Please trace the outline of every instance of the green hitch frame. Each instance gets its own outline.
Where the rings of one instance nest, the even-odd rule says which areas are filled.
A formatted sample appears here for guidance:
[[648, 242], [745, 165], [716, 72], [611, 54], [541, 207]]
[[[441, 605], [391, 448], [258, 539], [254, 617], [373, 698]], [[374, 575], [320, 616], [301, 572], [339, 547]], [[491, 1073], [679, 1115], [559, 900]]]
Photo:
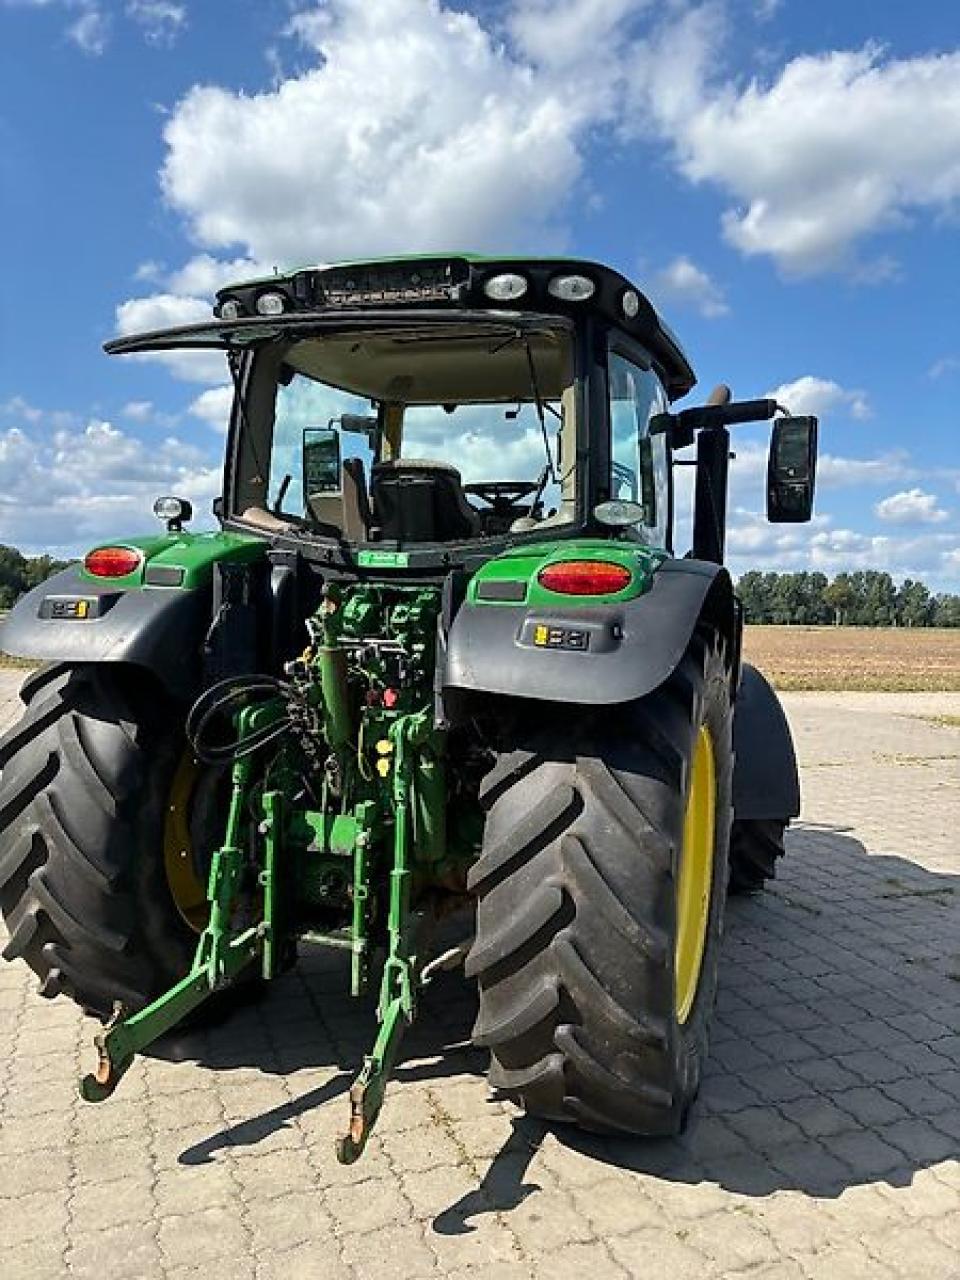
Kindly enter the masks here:
[[[213, 855], [208, 883], [209, 921], [200, 938], [190, 973], [145, 1008], [127, 1018], [121, 1004], [116, 1005], [110, 1022], [95, 1038], [98, 1060], [96, 1070], [81, 1079], [79, 1090], [84, 1101], [99, 1102], [111, 1096], [136, 1056], [232, 980], [262, 953], [264, 976], [272, 975], [275, 963], [274, 915], [276, 907], [275, 850], [279, 797], [273, 792], [264, 797], [267, 856], [260, 878], [264, 903], [263, 920], [238, 934], [230, 937], [231, 911], [243, 870], [243, 851], [240, 844], [244, 805], [253, 769], [252, 757], [246, 756], [234, 762], [231, 773], [232, 790], [224, 843]], [[270, 723], [277, 715], [271, 707], [242, 710], [238, 719], [241, 739]]]
[[[352, 910], [348, 936], [316, 935], [317, 942], [350, 948], [352, 994], [361, 996], [369, 986], [377, 898], [372, 887], [381, 864], [388, 872], [385, 958], [377, 1008], [378, 1034], [351, 1089], [349, 1130], [335, 1144], [338, 1161], [350, 1165], [362, 1155], [381, 1109], [389, 1080], [399, 1058], [404, 1033], [416, 1016], [421, 978], [425, 914], [411, 907], [415, 865], [440, 865], [446, 855], [445, 778], [442, 743], [429, 708], [398, 714], [384, 730], [389, 738], [389, 770], [364, 780], [376, 784], [376, 797], [360, 799], [349, 812], [328, 817], [310, 812], [306, 820], [324, 844], [337, 838], [340, 855], [352, 855]], [[235, 759], [231, 772], [231, 794], [223, 843], [213, 856], [208, 883], [209, 916], [188, 974], [144, 1009], [127, 1017], [121, 1005], [96, 1041], [98, 1068], [80, 1082], [82, 1098], [98, 1103], [111, 1095], [137, 1055], [256, 961], [264, 979], [272, 979], [281, 968], [287, 939], [281, 876], [287, 874], [288, 844], [298, 819], [284, 788], [285, 772], [271, 777], [261, 798], [259, 887], [262, 894], [261, 920], [249, 927], [233, 929], [235, 906], [246, 865], [244, 824], [255, 775], [252, 754]], [[315, 650], [328, 746], [352, 768], [355, 732], [347, 682], [347, 652], [340, 642], [342, 623], [339, 591], [331, 585], [324, 596], [321, 643]], [[236, 719], [240, 744], [284, 714], [280, 701], [241, 711]], [[385, 837], [392, 817], [392, 853]]]

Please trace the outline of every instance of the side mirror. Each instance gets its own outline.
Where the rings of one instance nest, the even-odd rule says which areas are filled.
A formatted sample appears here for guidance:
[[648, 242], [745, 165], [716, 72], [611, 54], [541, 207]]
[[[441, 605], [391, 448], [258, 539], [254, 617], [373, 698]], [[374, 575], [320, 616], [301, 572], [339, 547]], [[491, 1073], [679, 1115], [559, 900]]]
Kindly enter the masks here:
[[302, 471], [305, 497], [309, 499], [315, 496], [332, 495], [341, 493], [341, 457], [339, 432], [330, 428], [307, 427], [303, 430], [302, 453]]
[[767, 481], [767, 516], [769, 521], [779, 523], [797, 523], [810, 521], [812, 514], [816, 472], [818, 421], [816, 417], [782, 417], [774, 421], [768, 462]]

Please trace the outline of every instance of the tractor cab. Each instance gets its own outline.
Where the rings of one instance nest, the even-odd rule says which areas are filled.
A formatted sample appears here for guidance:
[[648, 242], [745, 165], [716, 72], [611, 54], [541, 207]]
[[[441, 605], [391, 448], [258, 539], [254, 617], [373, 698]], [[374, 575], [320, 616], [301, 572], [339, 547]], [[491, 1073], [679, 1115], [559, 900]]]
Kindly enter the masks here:
[[317, 268], [231, 286], [217, 294], [214, 323], [118, 340], [107, 348], [115, 352], [219, 347], [227, 351], [237, 393], [232, 414], [222, 515], [228, 527], [294, 540], [298, 550], [333, 542], [333, 556], [363, 548], [415, 552], [415, 563], [451, 563], [467, 552], [496, 555], [497, 543], [608, 533], [594, 513], [606, 502], [632, 503], [634, 517], [618, 535], [665, 549], [670, 543], [671, 480], [667, 437], [652, 438], [651, 423], [694, 384], [694, 375], [680, 347], [648, 301], [619, 273], [595, 263], [549, 259], [507, 260], [455, 257]]
[[[773, 417], [778, 407], [770, 400], [730, 404], [728, 391], [708, 407], [670, 415], [670, 404], [693, 388], [695, 376], [678, 343], [648, 300], [618, 272], [593, 262], [550, 259], [504, 260], [459, 256], [314, 268], [226, 287], [217, 296], [213, 323], [114, 341], [107, 349], [116, 352], [218, 347], [226, 350], [235, 387], [221, 515], [228, 529], [266, 534], [307, 556], [379, 563], [391, 552], [423, 570], [489, 558], [504, 545], [580, 536], [614, 536], [672, 552], [673, 452], [701, 436], [693, 553], [722, 563], [729, 423]], [[781, 474], [771, 458], [768, 492], [784, 481], [781, 519], [809, 519], [813, 453], [796, 435], [780, 431], [777, 438], [794, 466]]]

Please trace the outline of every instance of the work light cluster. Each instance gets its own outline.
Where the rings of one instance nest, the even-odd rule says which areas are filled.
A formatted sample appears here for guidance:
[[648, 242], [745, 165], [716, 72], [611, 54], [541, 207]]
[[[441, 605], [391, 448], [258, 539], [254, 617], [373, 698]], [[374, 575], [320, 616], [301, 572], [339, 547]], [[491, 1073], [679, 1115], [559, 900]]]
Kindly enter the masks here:
[[[597, 291], [596, 281], [584, 274], [572, 272], [551, 276], [546, 287], [550, 296], [561, 302], [571, 304], [584, 303], [593, 298]], [[501, 272], [489, 277], [482, 285], [483, 294], [491, 301], [503, 304], [517, 302], [526, 297], [532, 288], [527, 276], [519, 272]], [[264, 317], [277, 317], [283, 315], [292, 301], [283, 293], [276, 290], [266, 290], [257, 295], [254, 304], [257, 314]], [[246, 314], [243, 302], [239, 298], [229, 297], [218, 304], [217, 311], [222, 320], [233, 322], [240, 319]], [[641, 303], [639, 294], [634, 289], [625, 289], [621, 296], [620, 303], [624, 317], [631, 320], [638, 315]]]
[[[589, 301], [596, 294], [597, 286], [591, 277], [579, 272], [554, 275], [547, 283], [547, 291], [553, 298], [566, 303], [580, 303]], [[483, 292], [489, 300], [499, 302], [515, 302], [525, 297], [530, 290], [530, 280], [521, 272], [502, 272], [488, 278], [483, 285]], [[636, 290], [626, 289], [621, 298], [621, 305], [625, 318], [634, 319], [640, 310], [640, 299]]]

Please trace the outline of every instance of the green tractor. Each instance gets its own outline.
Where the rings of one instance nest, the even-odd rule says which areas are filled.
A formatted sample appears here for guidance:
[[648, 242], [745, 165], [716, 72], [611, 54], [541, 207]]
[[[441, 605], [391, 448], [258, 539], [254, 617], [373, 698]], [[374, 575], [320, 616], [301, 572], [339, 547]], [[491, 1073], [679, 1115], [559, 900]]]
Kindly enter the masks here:
[[[298, 271], [221, 290], [210, 323], [120, 339], [108, 351], [223, 350], [234, 387], [217, 532], [188, 532], [189, 502], [158, 498], [162, 533], [102, 544], [19, 602], [0, 637], [7, 652], [44, 662], [23, 684], [24, 717], [0, 742], [0, 905], [10, 936], [3, 955], [27, 961], [46, 996], [67, 995], [104, 1021], [96, 1069], [80, 1086], [86, 1100], [106, 1099], [137, 1054], [232, 983], [269, 980], [295, 963], [300, 944], [344, 949], [354, 996], [379, 981], [378, 1034], [353, 1087], [338, 1158], [349, 1163], [362, 1153], [423, 988], [439, 970], [462, 962], [480, 990], [474, 1042], [490, 1051], [490, 1086], [537, 1116], [599, 1132], [656, 1135], [680, 1131], [699, 1087], [715, 993], [727, 886], [753, 892], [770, 876], [800, 802], [796, 765], [786, 718], [765, 679], [740, 660], [742, 612], [723, 562], [731, 424], [774, 419], [766, 483], [770, 520], [811, 518], [817, 421], [788, 415], [771, 399], [736, 403], [722, 386], [700, 408], [669, 409], [696, 381], [682, 350], [644, 295], [616, 271], [585, 261], [454, 256], [357, 263]], [[675, 467], [695, 466], [691, 550], [673, 551]], [[462, 906], [469, 938], [438, 952], [431, 923]]]

